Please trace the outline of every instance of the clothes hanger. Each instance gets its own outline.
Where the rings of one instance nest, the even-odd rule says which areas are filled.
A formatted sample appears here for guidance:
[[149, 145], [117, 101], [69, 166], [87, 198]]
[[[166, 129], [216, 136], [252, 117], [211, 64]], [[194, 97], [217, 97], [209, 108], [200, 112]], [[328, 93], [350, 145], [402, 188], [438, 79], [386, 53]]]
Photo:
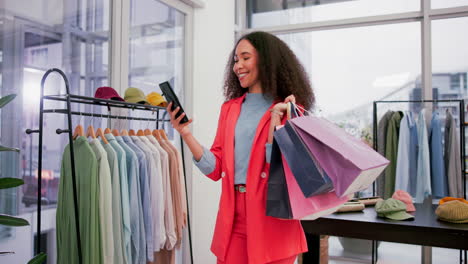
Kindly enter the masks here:
[[[103, 128], [98, 128], [96, 132], [96, 135], [101, 138], [104, 144], [108, 144], [108, 140], [106, 138], [102, 129]], [[102, 118], [102, 113], [101, 115], [101, 120]]]
[[95, 134], [93, 124], [92, 126], [92, 122], [94, 119], [94, 115], [91, 120], [91, 124], [88, 126], [86, 136], [87, 138], [91, 137], [92, 139], [96, 139], [96, 135]]
[[110, 129], [109, 128], [105, 128], [104, 133], [105, 134], [112, 134]]
[[111, 131], [114, 136], [120, 136], [120, 134], [118, 130], [116, 129], [112, 129], [112, 131]]
[[83, 126], [80, 124], [78, 124], [75, 128], [73, 136], [73, 139], [75, 139], [79, 136], [83, 136], [85, 135]]
[[145, 136], [144, 131], [141, 129], [140, 128], [137, 132], [137, 136]]
[[159, 141], [161, 141], [161, 136], [158, 130], [156, 129], [155, 128], [152, 132], [152, 135]]
[[91, 125], [89, 125], [87, 131], [86, 137], [91, 137], [92, 139], [96, 139], [96, 135], [94, 131], [94, 127]]
[[75, 127], [73, 137], [73, 139], [75, 139], [79, 136], [83, 136], [85, 135], [83, 126], [81, 124], [81, 120], [82, 116], [80, 112], [80, 114], [81, 118], [80, 116], [79, 124]]
[[162, 129], [160, 129], [159, 132], [161, 136], [164, 140], [169, 140], [164, 130]]
[[135, 130], [134, 129], [130, 129], [128, 132], [129, 135], [132, 136], [136, 136]]

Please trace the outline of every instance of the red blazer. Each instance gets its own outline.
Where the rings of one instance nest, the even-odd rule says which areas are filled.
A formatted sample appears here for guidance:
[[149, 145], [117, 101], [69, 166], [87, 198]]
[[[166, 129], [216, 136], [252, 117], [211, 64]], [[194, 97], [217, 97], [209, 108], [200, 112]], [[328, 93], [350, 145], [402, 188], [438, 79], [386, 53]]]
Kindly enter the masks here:
[[[265, 159], [265, 145], [268, 139], [271, 112], [267, 111], [260, 120], [253, 142], [250, 160], [247, 172], [246, 184], [247, 188], [246, 196], [247, 232], [247, 243], [249, 264], [262, 264], [290, 257], [307, 251], [307, 245], [303, 229], [299, 220], [283, 220], [266, 216], [266, 194], [269, 171], [269, 165]], [[214, 254], [222, 261], [224, 261], [231, 235], [234, 217], [235, 205], [234, 180], [234, 145], [235, 127], [245, 95], [238, 98], [225, 102], [222, 106], [215, 140], [210, 150], [216, 158], [216, 166], [213, 172], [206, 176], [215, 181], [222, 179], [222, 190], [217, 218], [211, 249]]]

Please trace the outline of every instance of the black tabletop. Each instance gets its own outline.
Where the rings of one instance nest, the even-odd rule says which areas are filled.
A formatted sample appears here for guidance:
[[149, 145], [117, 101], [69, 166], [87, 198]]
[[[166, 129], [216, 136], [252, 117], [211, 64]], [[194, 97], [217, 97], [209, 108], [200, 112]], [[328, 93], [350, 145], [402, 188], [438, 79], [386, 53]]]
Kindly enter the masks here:
[[413, 221], [398, 221], [377, 217], [374, 207], [368, 207], [362, 212], [337, 213], [311, 221], [307, 220], [302, 221], [305, 232], [315, 234], [332, 235], [393, 242], [462, 249], [468, 249], [468, 224], [457, 224], [440, 221], [435, 214], [436, 205], [426, 204], [415, 204], [416, 212], [410, 213], [416, 216]]

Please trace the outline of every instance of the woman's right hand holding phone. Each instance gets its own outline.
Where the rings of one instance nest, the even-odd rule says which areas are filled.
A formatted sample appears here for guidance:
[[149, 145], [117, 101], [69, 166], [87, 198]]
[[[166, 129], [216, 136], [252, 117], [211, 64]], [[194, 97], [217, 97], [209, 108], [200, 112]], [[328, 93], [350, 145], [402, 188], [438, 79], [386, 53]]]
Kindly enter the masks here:
[[166, 109], [170, 116], [170, 120], [171, 124], [175, 130], [177, 130], [179, 134], [183, 137], [191, 133], [190, 129], [189, 129], [188, 125], [192, 123], [193, 119], [189, 119], [189, 121], [183, 124], [180, 123], [182, 119], [182, 118], [187, 114], [183, 113], [177, 118], [176, 119], [176, 114], [180, 111], [180, 107], [175, 108], [173, 112], [171, 109], [172, 109], [172, 102], [170, 102], [167, 107]]

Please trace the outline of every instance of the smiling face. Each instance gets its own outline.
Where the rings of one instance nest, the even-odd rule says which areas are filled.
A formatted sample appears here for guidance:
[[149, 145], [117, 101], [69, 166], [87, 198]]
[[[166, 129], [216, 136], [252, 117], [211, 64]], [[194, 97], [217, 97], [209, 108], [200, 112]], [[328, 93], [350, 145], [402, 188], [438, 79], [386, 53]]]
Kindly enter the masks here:
[[247, 40], [243, 38], [238, 44], [235, 51], [234, 60], [235, 61], [233, 69], [234, 72], [238, 78], [241, 87], [245, 88], [249, 88], [249, 92], [261, 92], [261, 86], [259, 81], [258, 60], [258, 55], [257, 51], [251, 43]]

